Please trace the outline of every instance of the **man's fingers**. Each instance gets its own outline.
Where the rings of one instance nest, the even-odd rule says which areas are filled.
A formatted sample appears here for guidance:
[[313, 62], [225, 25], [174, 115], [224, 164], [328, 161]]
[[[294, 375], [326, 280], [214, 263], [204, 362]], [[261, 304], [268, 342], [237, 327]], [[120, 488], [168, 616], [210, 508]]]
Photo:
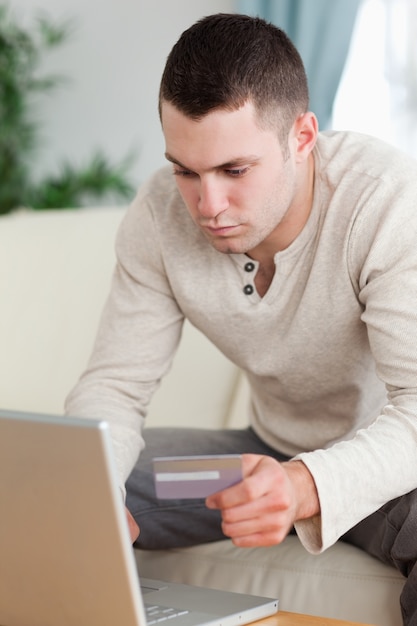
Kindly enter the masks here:
[[242, 457], [243, 480], [239, 483], [222, 491], [212, 495], [206, 499], [206, 504], [208, 508], [216, 508], [224, 510], [257, 501], [272, 490], [277, 488], [285, 476], [278, 462], [274, 458], [251, 454], [244, 454]]
[[243, 478], [241, 482], [208, 498], [206, 502], [207, 506], [220, 509], [222, 518], [222, 529], [224, 534], [232, 539], [235, 545], [242, 547], [275, 545], [282, 542], [294, 523], [295, 509], [293, 489], [283, 465], [273, 458], [268, 456], [250, 455], [242, 455], [243, 467]]
[[271, 511], [270, 513], [264, 512], [258, 517], [243, 517], [235, 521], [232, 516], [222, 515], [222, 529], [225, 535], [234, 539], [248, 537], [254, 535], [263, 535], [270, 538], [273, 543], [278, 543], [283, 540], [291, 526], [291, 523], [288, 517], [287, 511]]
[[129, 531], [132, 543], [134, 543], [138, 537], [140, 533], [140, 531], [139, 527], [130, 512], [127, 508], [125, 508]]

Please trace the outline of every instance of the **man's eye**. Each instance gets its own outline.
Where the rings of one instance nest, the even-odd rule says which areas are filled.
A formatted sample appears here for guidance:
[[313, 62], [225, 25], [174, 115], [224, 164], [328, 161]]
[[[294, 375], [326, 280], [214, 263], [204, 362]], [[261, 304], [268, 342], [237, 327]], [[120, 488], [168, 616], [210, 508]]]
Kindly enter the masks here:
[[244, 168], [229, 169], [225, 170], [226, 174], [233, 177], [239, 177], [244, 175], [249, 169], [248, 167], [242, 167]]
[[174, 168], [174, 170], [173, 172], [175, 176], [186, 177], [190, 177], [195, 175], [194, 172], [193, 172], [189, 170], [178, 168]]

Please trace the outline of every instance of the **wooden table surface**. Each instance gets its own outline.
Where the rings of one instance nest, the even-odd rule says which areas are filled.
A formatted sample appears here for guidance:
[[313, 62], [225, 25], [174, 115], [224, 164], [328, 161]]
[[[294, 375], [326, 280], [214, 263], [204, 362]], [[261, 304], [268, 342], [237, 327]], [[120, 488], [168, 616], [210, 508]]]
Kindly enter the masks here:
[[353, 622], [334, 619], [311, 616], [285, 612], [279, 610], [277, 614], [253, 623], [257, 626], [335, 626], [370, 626], [372, 625], [360, 624], [357, 622]]

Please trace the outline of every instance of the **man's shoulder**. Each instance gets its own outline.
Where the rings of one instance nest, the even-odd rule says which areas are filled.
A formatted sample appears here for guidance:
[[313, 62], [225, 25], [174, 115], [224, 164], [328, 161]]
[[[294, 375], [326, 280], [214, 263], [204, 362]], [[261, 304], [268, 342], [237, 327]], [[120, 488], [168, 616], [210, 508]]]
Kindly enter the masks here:
[[158, 245], [166, 249], [179, 246], [194, 245], [195, 241], [202, 238], [200, 231], [195, 225], [179, 192], [170, 165], [156, 170], [140, 187], [126, 214], [119, 231], [119, 239], [125, 246], [127, 241], [135, 242], [139, 239], [152, 241], [156, 252]]
[[372, 136], [350, 131], [326, 131], [319, 134], [315, 150], [316, 180], [321, 182], [330, 189], [339, 189], [343, 186], [349, 189], [349, 193], [355, 190], [354, 196], [365, 190], [369, 193], [378, 189], [378, 193], [386, 199], [397, 195], [399, 189], [414, 197], [417, 192], [417, 160], [397, 148], [378, 138]]
[[130, 212], [134, 219], [140, 219], [141, 221], [149, 219], [161, 225], [170, 221], [172, 228], [176, 223], [191, 222], [190, 218], [183, 200], [179, 192], [170, 166], [166, 166], [157, 170], [141, 185], [135, 198], [130, 208]]
[[383, 172], [392, 167], [396, 170], [417, 170], [417, 161], [396, 147], [379, 138], [359, 132], [349, 131], [321, 131], [318, 136], [316, 151], [324, 168], [333, 164], [337, 167], [346, 168], [359, 171], [364, 168], [371, 175], [379, 176]]
[[172, 175], [172, 166], [163, 166], [155, 171], [143, 184], [139, 190], [139, 194], [150, 199], [156, 199], [156, 200], [172, 198], [174, 200], [180, 200], [180, 195], [178, 191], [174, 176]]

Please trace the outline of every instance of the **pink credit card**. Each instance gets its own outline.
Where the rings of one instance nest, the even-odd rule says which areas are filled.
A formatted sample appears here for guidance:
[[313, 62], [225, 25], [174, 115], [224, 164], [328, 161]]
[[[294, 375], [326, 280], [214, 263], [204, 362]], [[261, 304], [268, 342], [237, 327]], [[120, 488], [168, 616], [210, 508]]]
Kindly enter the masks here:
[[157, 498], [164, 499], [206, 498], [207, 496], [231, 486], [242, 480], [242, 465], [240, 455], [209, 455], [205, 456], [158, 457], [153, 459], [153, 464], [155, 487]]

